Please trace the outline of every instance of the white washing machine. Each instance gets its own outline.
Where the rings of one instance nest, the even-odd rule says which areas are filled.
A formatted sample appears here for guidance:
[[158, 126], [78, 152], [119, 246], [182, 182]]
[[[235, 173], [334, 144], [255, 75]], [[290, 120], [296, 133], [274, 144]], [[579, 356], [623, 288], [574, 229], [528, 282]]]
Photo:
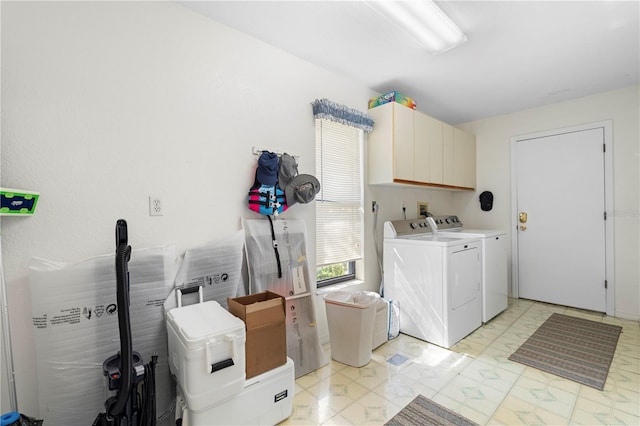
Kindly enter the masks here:
[[384, 222], [384, 298], [398, 301], [399, 307], [401, 332], [446, 348], [450, 347], [482, 325], [481, 284], [481, 241], [477, 238], [462, 238], [458, 236], [445, 236], [432, 233], [431, 223], [425, 219]]
[[508, 242], [505, 230], [492, 230], [470, 229], [464, 228], [462, 223], [456, 215], [447, 215], [445, 216], [435, 216], [427, 218], [432, 226], [433, 231], [442, 236], [452, 236], [474, 238], [480, 238], [482, 245], [482, 321], [486, 323], [507, 308], [508, 286]]

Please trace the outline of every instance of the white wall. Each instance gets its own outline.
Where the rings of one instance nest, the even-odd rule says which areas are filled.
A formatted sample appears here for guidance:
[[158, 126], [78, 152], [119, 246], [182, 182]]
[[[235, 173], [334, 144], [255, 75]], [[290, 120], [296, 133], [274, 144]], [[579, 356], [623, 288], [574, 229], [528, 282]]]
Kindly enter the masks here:
[[[314, 173], [314, 125], [309, 102], [324, 97], [364, 111], [373, 92], [356, 81], [345, 79], [232, 30], [170, 2], [1, 2], [2, 108], [1, 186], [40, 190], [41, 198], [35, 216], [28, 218], [2, 218], [2, 251], [8, 294], [20, 411], [37, 416], [35, 360], [27, 264], [32, 257], [72, 262], [114, 251], [114, 220], [123, 217], [129, 222], [129, 240], [134, 249], [175, 243], [179, 254], [188, 248], [228, 236], [240, 228], [240, 218], [258, 218], [245, 207], [246, 193], [252, 182], [257, 158], [250, 153], [253, 145], [299, 154], [300, 173]], [[380, 204], [376, 239], [381, 245], [383, 220], [402, 219], [401, 202], [407, 205], [407, 218], [416, 217], [416, 201], [427, 201], [433, 214], [458, 213], [470, 226], [501, 227], [509, 218], [509, 140], [512, 135], [614, 117], [616, 183], [624, 187], [616, 199], [617, 265], [635, 262], [635, 276], [631, 266], [616, 270], [620, 299], [637, 297], [638, 131], [629, 121], [638, 115], [637, 89], [556, 106], [467, 124], [468, 129], [478, 134], [478, 193], [471, 194], [434, 190], [365, 186], [365, 262], [358, 275], [366, 281], [362, 289], [378, 290], [380, 278], [373, 239], [372, 199]], [[312, 204], [293, 207], [284, 217], [306, 220], [311, 264], [315, 263], [315, 212]], [[486, 188], [497, 194], [493, 213], [480, 212], [475, 195]], [[166, 213], [161, 217], [148, 217], [147, 196], [161, 195]], [[327, 335], [322, 302], [317, 300], [320, 334]], [[9, 411], [3, 370], [2, 412]], [[638, 314], [631, 299], [620, 310]], [[619, 133], [626, 134], [627, 141], [618, 141]], [[636, 232], [624, 233], [623, 225]]]
[[[639, 85], [628, 88], [473, 122], [458, 126], [475, 134], [477, 145], [477, 194], [463, 193], [454, 193], [454, 211], [461, 215], [469, 225], [480, 228], [510, 228], [511, 218], [511, 179], [510, 160], [511, 138], [515, 136], [606, 120], [613, 120], [613, 146], [606, 149], [613, 149], [614, 207], [609, 209], [608, 219], [614, 220], [615, 288], [615, 316], [636, 320], [640, 319], [640, 118]], [[485, 190], [494, 192], [494, 207], [491, 212], [481, 211], [476, 195]]]
[[[240, 229], [240, 218], [259, 218], [246, 207], [246, 194], [252, 182], [257, 158], [251, 154], [252, 145], [298, 154], [300, 173], [315, 172], [314, 125], [310, 103], [317, 98], [326, 98], [364, 111], [373, 92], [355, 81], [342, 78], [169, 2], [2, 2], [2, 186], [41, 191], [41, 198], [35, 216], [27, 218], [2, 218], [2, 250], [7, 285], [20, 412], [37, 416], [35, 360], [27, 263], [33, 257], [72, 262], [113, 251], [115, 220], [125, 217], [129, 225], [129, 240], [134, 249], [174, 243], [179, 251], [228, 236]], [[400, 202], [407, 203], [407, 217], [415, 217], [416, 200], [429, 201], [447, 211], [453, 198], [449, 192], [417, 189], [365, 188], [365, 206], [373, 199], [380, 203], [379, 242], [382, 237], [382, 220], [402, 218]], [[368, 208], [365, 219], [366, 261], [359, 274], [366, 283], [360, 288], [378, 290], [380, 279], [372, 238], [373, 216]], [[303, 219], [307, 222], [308, 247], [315, 247], [315, 212], [313, 204], [295, 206], [282, 217]], [[163, 217], [148, 217], [148, 195], [162, 196], [165, 210]], [[320, 329], [326, 340], [323, 303], [317, 303]], [[2, 413], [9, 410], [3, 370]], [[310, 250], [309, 261], [315, 264], [315, 252]]]

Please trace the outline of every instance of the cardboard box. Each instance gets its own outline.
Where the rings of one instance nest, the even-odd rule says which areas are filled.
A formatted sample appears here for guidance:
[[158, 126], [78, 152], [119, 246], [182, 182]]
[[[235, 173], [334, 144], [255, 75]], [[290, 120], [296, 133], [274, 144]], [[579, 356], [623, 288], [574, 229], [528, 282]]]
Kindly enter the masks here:
[[235, 298], [228, 298], [228, 308], [231, 313], [244, 321], [246, 329], [245, 357], [246, 363], [246, 379], [250, 378], [285, 364], [287, 347], [286, 340], [285, 313], [285, 298], [275, 293], [266, 291], [252, 295]]
[[411, 98], [405, 96], [396, 91], [392, 91], [369, 100], [368, 109], [371, 109], [384, 104], [391, 102], [396, 102], [412, 109], [416, 109], [417, 105], [415, 101]]

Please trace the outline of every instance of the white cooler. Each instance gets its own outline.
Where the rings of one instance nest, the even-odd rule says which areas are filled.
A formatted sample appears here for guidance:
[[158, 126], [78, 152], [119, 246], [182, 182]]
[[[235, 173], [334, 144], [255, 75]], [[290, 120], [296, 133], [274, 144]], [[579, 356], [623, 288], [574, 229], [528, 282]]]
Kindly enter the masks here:
[[245, 388], [245, 325], [242, 320], [234, 316], [214, 301], [206, 302], [173, 309], [167, 313], [168, 350], [170, 371], [177, 377], [178, 392], [182, 394], [189, 411], [201, 411], [233, 397]]
[[202, 410], [194, 411], [187, 408], [183, 397], [178, 389], [176, 413], [176, 418], [182, 418], [182, 424], [191, 426], [232, 425], [275, 425], [289, 417], [292, 412], [295, 387], [294, 380], [294, 362], [288, 357], [287, 362], [283, 365], [247, 380], [244, 389], [234, 397]]

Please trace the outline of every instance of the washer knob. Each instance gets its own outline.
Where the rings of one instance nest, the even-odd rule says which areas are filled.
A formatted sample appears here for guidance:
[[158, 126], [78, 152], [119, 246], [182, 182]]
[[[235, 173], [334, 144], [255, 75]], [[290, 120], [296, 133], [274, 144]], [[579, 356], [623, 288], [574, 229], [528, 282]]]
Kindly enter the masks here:
[[416, 229], [417, 226], [416, 223], [410, 223], [411, 230], [412, 229]]

